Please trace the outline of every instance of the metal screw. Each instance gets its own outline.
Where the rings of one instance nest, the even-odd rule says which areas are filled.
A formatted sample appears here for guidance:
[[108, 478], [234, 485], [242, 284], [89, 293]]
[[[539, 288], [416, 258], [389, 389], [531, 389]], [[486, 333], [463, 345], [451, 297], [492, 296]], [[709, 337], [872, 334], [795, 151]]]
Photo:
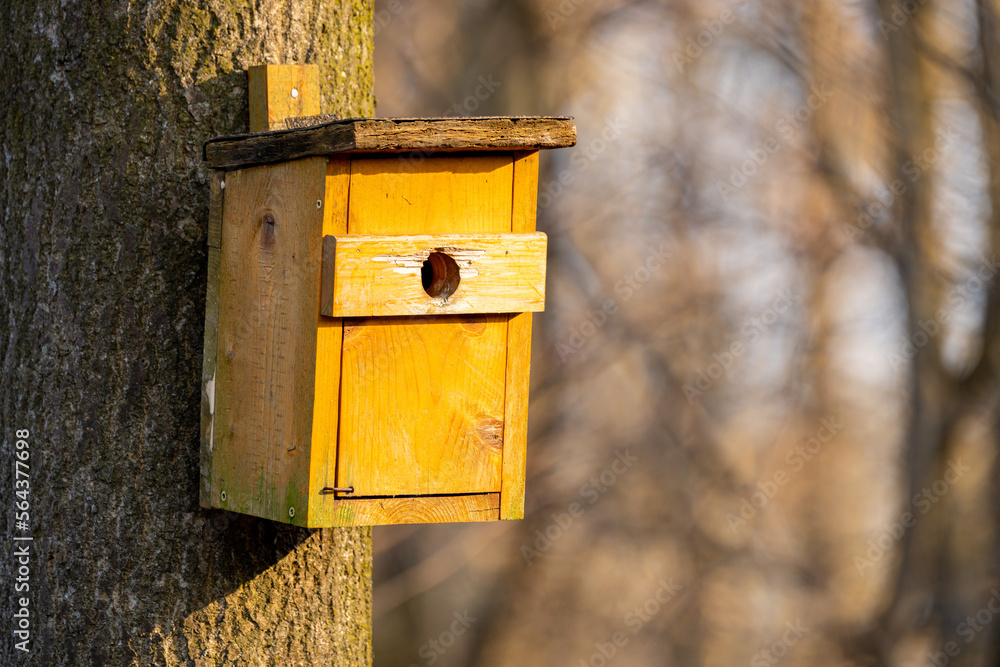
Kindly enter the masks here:
[[298, 97], [298, 91], [296, 88], [292, 88], [291, 93], [291, 97], [294, 99]]
[[225, 490], [222, 490], [220, 496], [222, 501], [225, 502], [227, 498], [227, 495]]
[[322, 206], [322, 201], [321, 199], [317, 199], [316, 201], [316, 205], [317, 209], [320, 209]]
[[221, 181], [220, 182], [220, 190], [224, 190], [225, 188], [225, 181], [223, 180]]
[[290, 518], [294, 517], [295, 515], [295, 511], [294, 507], [289, 507], [288, 513]]

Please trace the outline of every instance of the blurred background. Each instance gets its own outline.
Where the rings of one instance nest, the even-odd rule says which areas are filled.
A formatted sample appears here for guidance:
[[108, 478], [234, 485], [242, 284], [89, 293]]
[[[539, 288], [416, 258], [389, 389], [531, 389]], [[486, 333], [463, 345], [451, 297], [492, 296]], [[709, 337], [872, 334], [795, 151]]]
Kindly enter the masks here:
[[497, 524], [375, 528], [375, 661], [380, 667], [422, 665], [570, 666], [735, 665], [1000, 665], [1000, 605], [997, 460], [1000, 396], [1000, 1], [824, 0], [803, 3], [765, 0], [379, 0], [376, 4], [376, 92], [380, 116], [530, 114], [576, 116], [578, 146], [542, 155], [537, 226], [550, 237], [546, 312], [535, 315], [525, 521]]

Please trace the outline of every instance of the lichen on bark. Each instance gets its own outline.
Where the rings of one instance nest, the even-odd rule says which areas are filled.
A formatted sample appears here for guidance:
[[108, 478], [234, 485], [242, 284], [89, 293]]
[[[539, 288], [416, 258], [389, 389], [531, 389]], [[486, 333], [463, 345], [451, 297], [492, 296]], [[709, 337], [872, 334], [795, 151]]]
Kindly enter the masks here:
[[[246, 67], [264, 63], [315, 63], [321, 67], [324, 110], [345, 116], [372, 114], [372, 1], [219, 0], [67, 3], [60, 0], [13, 0], [0, 4], [4, 43], [0, 74], [6, 102], [0, 109], [0, 229], [5, 237], [0, 245], [0, 428], [4, 461], [11, 462], [15, 429], [31, 429], [32, 502], [31, 653], [16, 652], [8, 634], [0, 648], [1, 664], [366, 665], [370, 663], [370, 533], [367, 529], [308, 531], [198, 507], [199, 396], [205, 286], [208, 173], [201, 161], [201, 144], [210, 136], [247, 131]], [[0, 465], [0, 498], [13, 498], [13, 465]], [[2, 596], [5, 620], [13, 614], [15, 591], [6, 585]], [[11, 582], [11, 559], [1, 560], [0, 581]], [[14, 531], [13, 517], [4, 513], [8, 536]]]

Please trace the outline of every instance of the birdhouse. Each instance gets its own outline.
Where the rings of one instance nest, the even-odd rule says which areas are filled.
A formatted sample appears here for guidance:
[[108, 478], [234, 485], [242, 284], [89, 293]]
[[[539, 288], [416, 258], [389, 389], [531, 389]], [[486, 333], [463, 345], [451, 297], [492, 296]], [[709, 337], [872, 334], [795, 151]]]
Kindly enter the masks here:
[[531, 314], [544, 309], [546, 237], [535, 229], [539, 150], [574, 145], [575, 124], [563, 117], [396, 118], [287, 118], [286, 114], [318, 112], [318, 77], [313, 67], [266, 67], [250, 70], [251, 130], [257, 133], [212, 139], [204, 147], [205, 162], [212, 168], [202, 410], [201, 505], [309, 527], [517, 519], [523, 517]]

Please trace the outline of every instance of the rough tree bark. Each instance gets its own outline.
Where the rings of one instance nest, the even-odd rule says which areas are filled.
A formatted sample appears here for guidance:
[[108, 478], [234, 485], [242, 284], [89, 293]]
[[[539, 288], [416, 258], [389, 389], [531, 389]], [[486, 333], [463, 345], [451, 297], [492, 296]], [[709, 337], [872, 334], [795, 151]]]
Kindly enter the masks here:
[[[0, 3], [0, 87], [5, 92], [0, 112], [0, 232], [0, 366], [0, 431], [3, 437], [0, 494], [8, 545], [17, 531], [13, 517], [15, 429], [30, 429], [33, 552], [30, 564], [31, 653], [15, 650], [10, 632], [4, 632], [0, 664], [366, 665], [370, 663], [370, 530], [307, 531], [198, 507], [199, 404], [206, 266], [207, 172], [201, 161], [201, 143], [213, 135], [247, 131], [246, 67], [264, 63], [316, 63], [322, 68], [324, 111], [352, 115], [372, 114], [372, 0], [177, 0], [79, 2], [10, 0]], [[5, 628], [16, 606], [10, 547], [0, 566]]]

